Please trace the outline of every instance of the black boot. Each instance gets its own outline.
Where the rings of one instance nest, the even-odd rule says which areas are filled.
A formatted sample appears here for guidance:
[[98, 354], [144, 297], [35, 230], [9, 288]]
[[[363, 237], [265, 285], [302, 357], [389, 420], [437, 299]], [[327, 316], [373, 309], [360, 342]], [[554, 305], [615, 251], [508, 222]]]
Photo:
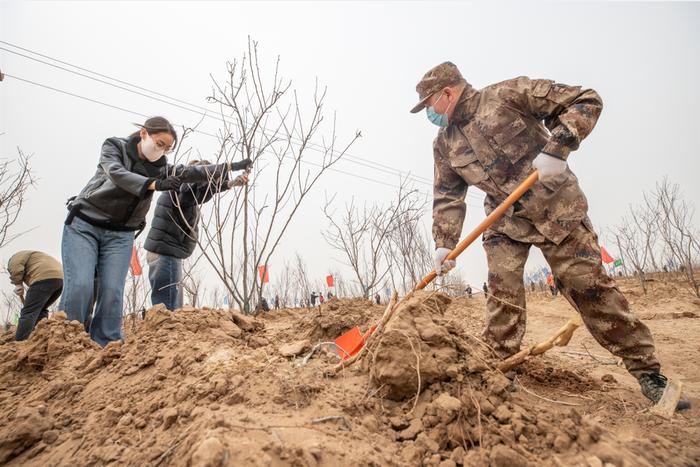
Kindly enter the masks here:
[[[657, 404], [661, 398], [667, 385], [667, 378], [659, 373], [643, 373], [639, 379], [642, 394], [655, 404]], [[690, 408], [690, 402], [686, 399], [681, 398], [677, 403], [676, 410], [684, 410]]]

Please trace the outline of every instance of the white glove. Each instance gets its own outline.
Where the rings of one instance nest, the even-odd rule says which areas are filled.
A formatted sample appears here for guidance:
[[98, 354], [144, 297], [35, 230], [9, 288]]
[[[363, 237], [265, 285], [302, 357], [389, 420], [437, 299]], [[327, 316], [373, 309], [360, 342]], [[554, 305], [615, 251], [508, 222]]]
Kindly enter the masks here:
[[533, 160], [532, 165], [539, 173], [539, 181], [548, 181], [565, 172], [567, 168], [567, 162], [563, 160], [545, 153], [541, 153]]
[[445, 248], [437, 248], [435, 251], [435, 270], [438, 275], [443, 275], [447, 273], [456, 266], [456, 260], [450, 260], [444, 261], [447, 256], [452, 250]]
[[20, 284], [21, 285], [16, 285], [15, 290], [14, 288], [14, 293], [18, 295], [19, 296], [23, 296], [24, 294], [24, 286]]

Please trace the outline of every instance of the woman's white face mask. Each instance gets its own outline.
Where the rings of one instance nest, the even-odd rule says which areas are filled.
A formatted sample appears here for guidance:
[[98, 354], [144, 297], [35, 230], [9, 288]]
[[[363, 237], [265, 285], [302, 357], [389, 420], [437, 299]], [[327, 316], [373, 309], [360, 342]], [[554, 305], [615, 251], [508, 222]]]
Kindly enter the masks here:
[[150, 135], [146, 135], [146, 138], [141, 140], [141, 150], [144, 156], [148, 161], [153, 162], [158, 160], [165, 154], [165, 150], [157, 148], [155, 143]]

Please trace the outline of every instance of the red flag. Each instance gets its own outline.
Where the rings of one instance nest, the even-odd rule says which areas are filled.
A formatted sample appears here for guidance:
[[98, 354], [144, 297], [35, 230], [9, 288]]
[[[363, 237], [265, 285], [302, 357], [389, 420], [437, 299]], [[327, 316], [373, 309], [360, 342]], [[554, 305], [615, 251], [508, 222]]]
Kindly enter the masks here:
[[258, 265], [258, 269], [260, 280], [264, 283], [268, 283], [269, 281], [269, 272], [266, 265], [260, 265], [259, 267]]
[[326, 278], [326, 282], [328, 287], [334, 287], [334, 279], [332, 275], [328, 275]]
[[142, 273], [142, 268], [139, 259], [137, 250], [135, 246], [133, 246], [132, 249], [131, 261], [130, 265], [132, 274], [134, 276], [140, 276]]
[[614, 262], [614, 260], [608, 253], [605, 249], [605, 248], [601, 246], [600, 251], [601, 249], [602, 262], [606, 263], [607, 264]]

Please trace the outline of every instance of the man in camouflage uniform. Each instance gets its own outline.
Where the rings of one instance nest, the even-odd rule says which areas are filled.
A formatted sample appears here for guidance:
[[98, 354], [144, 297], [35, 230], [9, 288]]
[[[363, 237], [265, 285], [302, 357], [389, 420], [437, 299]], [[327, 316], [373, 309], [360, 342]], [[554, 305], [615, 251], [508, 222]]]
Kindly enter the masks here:
[[587, 214], [587, 200], [566, 162], [568, 156], [592, 130], [602, 110], [602, 100], [594, 90], [521, 77], [475, 90], [462, 76], [454, 63], [445, 62], [428, 71], [416, 87], [421, 101], [410, 111], [415, 113], [425, 108], [429, 120], [442, 128], [433, 143], [434, 168], [433, 236], [436, 244], [436, 271], [442, 275], [454, 266], [454, 261], [443, 261], [459, 240], [466, 211], [465, 198], [468, 186], [474, 185], [486, 193], [485, 210], [489, 214], [537, 168], [541, 179], [484, 233], [483, 240], [489, 266], [487, 312], [484, 337], [503, 358], [518, 352], [525, 330], [525, 293], [523, 274], [530, 246], [540, 248], [551, 267], [561, 291], [576, 307], [589, 331], [602, 346], [622, 358], [629, 372], [639, 380], [644, 396], [657, 403], [666, 385], [666, 379], [659, 373], [660, 365], [654, 354], [654, 343], [649, 329], [630, 311], [628, 302], [603, 268], [597, 238]]

